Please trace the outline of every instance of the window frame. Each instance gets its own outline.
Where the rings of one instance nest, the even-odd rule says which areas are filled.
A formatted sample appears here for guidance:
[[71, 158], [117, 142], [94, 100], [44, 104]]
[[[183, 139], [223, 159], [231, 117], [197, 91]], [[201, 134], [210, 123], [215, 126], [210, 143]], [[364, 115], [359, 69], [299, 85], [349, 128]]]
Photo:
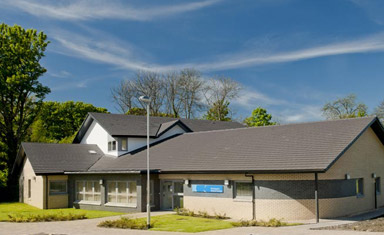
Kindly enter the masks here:
[[[127, 207], [137, 208], [138, 202], [137, 183], [137, 181], [133, 180], [123, 181], [125, 180], [113, 180], [107, 182], [106, 195], [106, 206], [110, 206]], [[126, 185], [126, 193], [118, 193], [118, 183], [125, 183]], [[118, 196], [121, 195], [126, 195], [127, 199], [126, 203], [121, 203], [117, 202]], [[114, 183], [115, 187], [115, 188], [114, 192], [109, 192], [109, 187], [110, 183]], [[129, 188], [130, 183], [135, 183], [135, 189], [136, 193], [132, 193], [130, 186]], [[129, 197], [133, 197], [137, 199], [135, 203], [129, 203]], [[110, 202], [109, 200], [109, 196], [115, 196], [115, 198], [116, 202]]]
[[[49, 195], [63, 195], [68, 194], [68, 184], [67, 180], [49, 180]], [[51, 183], [60, 183], [58, 182], [63, 183], [65, 183], [65, 191], [63, 192], [52, 192], [51, 189]]]
[[28, 198], [31, 198], [31, 179], [28, 179]]
[[356, 189], [356, 196], [357, 198], [361, 198], [364, 197], [364, 178], [357, 178], [355, 179]]
[[[121, 151], [128, 151], [128, 138], [122, 138], [120, 142], [121, 142]], [[125, 141], [125, 144], [122, 143]]]
[[[233, 195], [233, 199], [237, 201], [252, 201], [253, 199], [253, 191], [252, 187], [254, 187], [254, 186], [251, 181], [235, 181], [234, 184], [233, 190], [234, 189]], [[237, 194], [238, 184], [240, 184], [243, 183], [250, 184], [251, 186], [251, 195], [249, 196], [238, 196]]]
[[117, 150], [117, 145], [116, 140], [110, 140], [112, 141], [108, 141], [108, 152], [112, 152]]
[[[76, 203], [85, 204], [94, 204], [101, 205], [102, 201], [101, 195], [101, 188], [100, 181], [96, 180], [76, 180], [75, 183], [75, 201]], [[92, 182], [92, 193], [86, 192], [86, 186], [87, 182]], [[93, 201], [85, 200], [85, 196], [87, 195], [92, 195], [93, 199]], [[83, 187], [81, 192], [78, 192], [78, 183], [82, 183]], [[95, 192], [95, 184], [99, 184], [100, 190], [100, 192]], [[95, 200], [95, 195], [99, 195], [100, 196], [100, 200], [98, 201]], [[78, 198], [78, 194], [82, 195], [82, 199], [80, 201]]]

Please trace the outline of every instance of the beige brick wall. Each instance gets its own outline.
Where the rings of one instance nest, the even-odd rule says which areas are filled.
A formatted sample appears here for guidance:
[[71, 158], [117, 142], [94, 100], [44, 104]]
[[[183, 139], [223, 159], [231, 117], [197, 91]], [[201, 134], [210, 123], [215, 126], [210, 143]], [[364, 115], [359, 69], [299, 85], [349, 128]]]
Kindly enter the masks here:
[[[350, 174], [351, 178], [364, 178], [364, 197], [358, 198], [354, 196], [341, 198], [329, 199], [322, 199], [319, 201], [321, 218], [331, 218], [350, 215], [374, 209], [374, 182], [370, 174], [375, 173], [378, 177], [382, 177], [381, 182], [381, 188], [384, 189], [384, 147], [370, 127], [344, 154], [326, 173], [319, 174], [319, 180], [334, 179], [344, 179], [346, 173]], [[257, 219], [264, 219], [277, 218], [287, 220], [298, 220], [311, 219], [315, 218], [315, 199], [295, 200], [283, 199], [279, 200], [257, 199], [255, 203], [256, 205], [256, 215]], [[211, 214], [218, 213], [225, 213], [229, 216], [236, 219], [252, 219], [252, 203], [237, 201], [231, 198], [224, 198], [202, 197], [184, 196], [184, 204], [186, 208], [196, 211], [206, 211]], [[207, 175], [203, 174], [162, 174], [159, 179], [170, 179], [174, 180], [178, 179], [201, 180], [251, 180], [243, 174], [211, 174]], [[314, 174], [255, 174], [255, 180], [314, 180]], [[378, 198], [378, 206], [384, 206], [384, 191]]]

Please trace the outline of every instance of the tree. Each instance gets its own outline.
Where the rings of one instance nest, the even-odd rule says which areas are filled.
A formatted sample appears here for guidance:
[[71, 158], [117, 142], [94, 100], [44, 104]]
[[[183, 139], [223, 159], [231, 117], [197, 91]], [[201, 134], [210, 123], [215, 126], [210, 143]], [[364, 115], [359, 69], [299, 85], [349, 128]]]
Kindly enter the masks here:
[[382, 101], [379, 105], [379, 106], [375, 108], [374, 114], [382, 121], [384, 121], [384, 101]]
[[54, 102], [50, 101], [44, 103], [40, 112], [36, 120], [31, 127], [31, 133], [29, 141], [36, 142], [44, 142], [67, 143], [71, 143], [86, 116], [88, 112], [93, 112], [108, 113], [107, 109], [103, 108], [99, 108], [87, 103], [70, 101], [64, 102]]
[[218, 121], [231, 121], [231, 117], [229, 116], [230, 112], [229, 107], [229, 101], [223, 101], [226, 103], [218, 103], [221, 101], [217, 101], [219, 102], [214, 103], [211, 108], [207, 111], [207, 113], [203, 118], [207, 120]]
[[125, 113], [128, 115], [132, 115], [145, 116], [147, 112], [146, 113], [146, 109], [142, 108], [139, 108], [135, 107], [130, 109]]
[[185, 69], [180, 72], [181, 100], [184, 113], [184, 117], [188, 119], [195, 117], [196, 113], [202, 110], [204, 106], [202, 102], [202, 94], [204, 86], [204, 82], [202, 81], [200, 72], [196, 70], [192, 69]]
[[210, 112], [213, 114], [214, 113], [213, 117], [220, 118], [216, 120], [220, 120], [230, 114], [230, 110], [229, 105], [231, 100], [237, 97], [239, 92], [241, 89], [240, 85], [235, 81], [229, 78], [225, 77], [214, 78], [210, 79], [208, 83], [204, 89], [204, 95], [209, 108], [208, 112], [206, 116], [208, 117]]
[[244, 120], [244, 122], [246, 125], [251, 127], [262, 126], [276, 125], [276, 122], [272, 122], [272, 115], [267, 113], [267, 110], [261, 107], [258, 107], [252, 111], [252, 115]]
[[352, 94], [349, 95], [345, 97], [341, 98], [340, 98], [332, 102], [327, 103], [322, 107], [323, 115], [328, 119], [341, 119], [359, 117], [363, 117], [368, 115], [367, 111], [367, 107], [365, 104], [356, 102], [356, 95]]
[[43, 100], [50, 91], [48, 87], [42, 85], [39, 81], [39, 77], [45, 73], [46, 69], [40, 65], [40, 61], [44, 56], [45, 50], [49, 42], [46, 35], [33, 29], [24, 29], [18, 25], [10, 26], [1, 23], [0, 28], [0, 139], [3, 144], [2, 151], [6, 152], [2, 160], [3, 167], [2, 172], [8, 167], [11, 170], [19, 147], [21, 142], [25, 137], [30, 126], [32, 124], [40, 110]]

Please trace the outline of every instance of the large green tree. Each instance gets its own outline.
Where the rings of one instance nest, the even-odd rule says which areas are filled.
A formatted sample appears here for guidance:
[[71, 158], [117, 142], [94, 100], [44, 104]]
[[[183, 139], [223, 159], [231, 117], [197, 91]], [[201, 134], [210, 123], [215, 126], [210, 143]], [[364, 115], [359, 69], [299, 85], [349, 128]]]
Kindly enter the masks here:
[[66, 101], [68, 102], [54, 102], [50, 101], [44, 103], [38, 116], [33, 124], [32, 123], [31, 130], [30, 141], [35, 142], [48, 142], [71, 143], [75, 135], [82, 123], [88, 112], [93, 112], [108, 113], [107, 109], [96, 107], [91, 104], [80, 102]]
[[218, 121], [231, 121], [229, 105], [230, 104], [229, 101], [218, 101], [214, 103], [213, 102], [212, 106], [203, 117], [203, 118], [207, 120]]
[[362, 103], [357, 103], [356, 100], [356, 95], [352, 94], [349, 95], [345, 97], [341, 98], [340, 98], [334, 101], [326, 103], [322, 108], [323, 114], [327, 119], [341, 119], [359, 117], [363, 117], [368, 115], [367, 110], [368, 109], [366, 105]]
[[24, 29], [17, 25], [9, 26], [4, 23], [0, 25], [0, 141], [3, 142], [1, 151], [3, 152], [0, 166], [3, 173], [7, 168], [11, 169], [20, 144], [25, 137], [30, 126], [39, 112], [43, 100], [50, 91], [48, 87], [42, 85], [39, 81], [40, 76], [44, 74], [47, 70], [40, 64], [40, 60], [44, 57], [45, 50], [48, 44], [47, 37], [43, 32], [38, 32], [33, 29]]
[[252, 127], [259, 126], [263, 126], [276, 125], [276, 122], [271, 121], [272, 119], [272, 115], [267, 113], [267, 110], [261, 107], [258, 107], [252, 111], [252, 115], [244, 120], [244, 123], [248, 126]]

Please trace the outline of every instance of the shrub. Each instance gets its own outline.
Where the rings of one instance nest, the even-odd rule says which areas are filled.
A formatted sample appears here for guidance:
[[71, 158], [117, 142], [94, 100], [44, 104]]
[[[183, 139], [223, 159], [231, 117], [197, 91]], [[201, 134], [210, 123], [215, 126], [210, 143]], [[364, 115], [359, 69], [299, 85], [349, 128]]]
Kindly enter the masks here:
[[272, 227], [276, 227], [285, 226], [289, 226], [290, 224], [283, 222], [282, 221], [275, 218], [273, 218], [268, 221], [260, 220], [261, 221], [253, 220], [241, 220], [238, 222], [233, 222], [232, 225], [238, 227], [245, 227], [253, 226]]
[[208, 218], [223, 219], [229, 219], [229, 216], [228, 218], [224, 212], [224, 214], [220, 214], [215, 212], [215, 215], [209, 215], [208, 212], [204, 211], [198, 211], [196, 214], [194, 211], [183, 208], [175, 208], [174, 212], [175, 211], [177, 215], [187, 216], [196, 217]]
[[[97, 225], [100, 227], [115, 228], [130, 229], [135, 229], [142, 230], [147, 229], [147, 225], [145, 220], [139, 219], [135, 219], [124, 217], [119, 218], [121, 219], [115, 220], [107, 220], [102, 222]], [[155, 226], [152, 223], [151, 222], [151, 227]]]
[[60, 213], [52, 214], [54, 213], [50, 214], [8, 214], [9, 220], [11, 222], [39, 222], [60, 221], [65, 221], [74, 220], [85, 219], [87, 218], [85, 213], [78, 214], [74, 214], [68, 213], [69, 214]]

